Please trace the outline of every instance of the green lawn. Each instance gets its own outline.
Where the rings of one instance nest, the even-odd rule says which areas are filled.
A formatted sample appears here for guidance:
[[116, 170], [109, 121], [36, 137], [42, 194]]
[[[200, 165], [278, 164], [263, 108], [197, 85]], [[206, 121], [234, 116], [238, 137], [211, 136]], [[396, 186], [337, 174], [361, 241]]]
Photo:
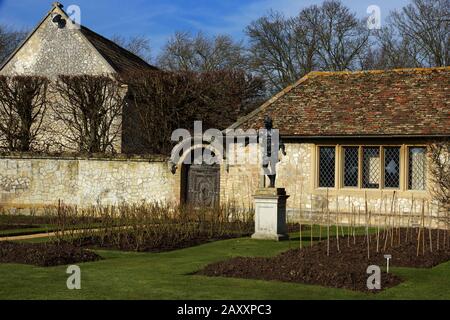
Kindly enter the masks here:
[[50, 232], [55, 230], [56, 228], [51, 227], [44, 225], [37, 225], [36, 227], [30, 228], [23, 228], [4, 230], [0, 230], [0, 237], [8, 237], [26, 235], [37, 234]]
[[[209, 263], [237, 256], [271, 256], [298, 245], [298, 241], [274, 242], [259, 241], [243, 238], [216, 242], [186, 249], [163, 253], [138, 253], [111, 251], [97, 251], [106, 259], [98, 262], [79, 264], [82, 271], [82, 290], [74, 291], [66, 289], [66, 266], [44, 268], [22, 265], [0, 264], [0, 299], [450, 299], [450, 261], [431, 269], [393, 268], [393, 272], [407, 280], [400, 285], [378, 294], [364, 294], [347, 290], [326, 288], [319, 286], [227, 278], [213, 278], [189, 275]], [[303, 236], [307, 245], [308, 232], [304, 232]]]

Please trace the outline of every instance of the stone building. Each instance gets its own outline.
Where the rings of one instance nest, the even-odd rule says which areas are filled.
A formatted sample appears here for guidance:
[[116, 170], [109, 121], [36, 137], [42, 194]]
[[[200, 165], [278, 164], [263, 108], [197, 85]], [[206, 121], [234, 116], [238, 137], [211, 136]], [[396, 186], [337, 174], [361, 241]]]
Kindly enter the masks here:
[[[50, 10], [23, 42], [3, 63], [0, 67], [0, 75], [31, 75], [44, 76], [54, 80], [59, 75], [98, 75], [127, 74], [135, 71], [152, 70], [158, 69], [139, 57], [109, 40], [89, 29], [72, 21], [59, 2], [55, 2]], [[114, 144], [115, 152], [119, 153], [127, 150], [127, 138], [121, 132], [127, 132], [132, 123], [127, 117], [130, 113], [123, 109], [122, 118], [118, 121], [117, 126], [121, 126], [121, 131], [118, 135]], [[57, 126], [49, 113], [45, 120], [52, 129], [47, 135], [40, 137], [40, 141], [48, 141], [56, 137], [61, 138], [53, 129], [58, 128], [63, 131], [63, 125]], [[124, 96], [127, 90], [124, 86]]]
[[[335, 212], [364, 212], [366, 205], [370, 212], [397, 212], [417, 222], [420, 217], [409, 214], [423, 211], [436, 213], [436, 205], [431, 200], [431, 184], [426, 155], [428, 144], [450, 138], [450, 67], [436, 68], [351, 72], [312, 72], [274, 96], [260, 107], [238, 121], [224, 132], [262, 128], [264, 116], [270, 116], [285, 145], [286, 153], [277, 165], [276, 187], [284, 187], [290, 196], [287, 203], [289, 216], [315, 220], [326, 208]], [[231, 204], [241, 207], [252, 207], [254, 195], [261, 182], [261, 167], [251, 154], [255, 146], [249, 139], [228, 150], [220, 165], [194, 164], [182, 164], [187, 157], [195, 158], [195, 150], [215, 149], [207, 142], [193, 144], [176, 164], [162, 157], [141, 158], [117, 157], [113, 158], [47, 157], [32, 157], [24, 155], [0, 155], [0, 206], [21, 207], [36, 207], [54, 204], [59, 200], [79, 206], [97, 204], [137, 203], [147, 201], [193, 203], [202, 205]], [[77, 27], [69, 22], [62, 26], [54, 22], [55, 15], [60, 15], [65, 21], [69, 19], [58, 3], [53, 8], [32, 33], [0, 69], [0, 74], [37, 74], [52, 77], [58, 74], [94, 74], [115, 73], [154, 68], [136, 56], [83, 26]], [[248, 157], [246, 162], [232, 162], [234, 156]], [[118, 151], [125, 151], [123, 137]], [[124, 117], [131, 115], [124, 111]]]
[[[240, 129], [244, 130], [261, 128], [266, 114], [273, 119], [274, 127], [279, 129], [286, 146], [286, 153], [277, 165], [277, 187], [285, 187], [290, 196], [287, 205], [292, 215], [302, 213], [308, 216], [321, 211], [328, 205], [332, 211], [365, 211], [366, 199], [370, 212], [421, 212], [422, 201], [432, 204], [430, 190], [431, 186], [426, 153], [428, 144], [450, 138], [450, 67], [438, 68], [351, 72], [312, 72], [279, 93], [259, 108], [234, 124], [230, 129]], [[256, 164], [226, 165], [226, 159], [220, 175], [221, 201], [248, 204], [252, 203], [252, 196], [258, 187], [260, 171]], [[429, 211], [437, 210], [435, 205]]]

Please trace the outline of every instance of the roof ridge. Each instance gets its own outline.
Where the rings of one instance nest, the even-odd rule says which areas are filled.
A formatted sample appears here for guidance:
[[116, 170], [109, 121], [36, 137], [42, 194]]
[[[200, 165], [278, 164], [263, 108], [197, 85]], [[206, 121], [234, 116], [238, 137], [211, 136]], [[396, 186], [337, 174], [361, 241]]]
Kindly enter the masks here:
[[[153, 69], [157, 69], [158, 68], [150, 64], [142, 58], [128, 50], [119, 45], [113, 41], [92, 30], [85, 26], [80, 24], [78, 30], [81, 34], [83, 39], [96, 51], [109, 67], [112, 72], [119, 72], [118, 68], [114, 61], [112, 61], [102, 53], [86, 34], [83, 33], [83, 29], [86, 33], [90, 33], [93, 37], [97, 37], [101, 41], [107, 44], [115, 47], [126, 59], [135, 60], [139, 61], [139, 63], [143, 65]], [[57, 12], [61, 13], [68, 20], [72, 21], [63, 8], [62, 4], [58, 2], [54, 2], [51, 9], [47, 13], [27, 36], [19, 45], [0, 65], [0, 71], [5, 67], [18, 52], [30, 39], [52, 13]]]
[[432, 67], [410, 68], [403, 68], [385, 69], [363, 70], [358, 70], [352, 71], [348, 70], [340, 71], [311, 71], [306, 75], [313, 76], [321, 76], [336, 75], [371, 74], [377, 74], [393, 72], [400, 73], [416, 73], [433, 71], [446, 70], [450, 70], [450, 66], [445, 66], [441, 67]]
[[[121, 46], [115, 42], [87, 27], [83, 25], [80, 25], [81, 29], [83, 29], [89, 32], [103, 40], [116, 47], [125, 53], [133, 56], [137, 58], [147, 65], [152, 68], [156, 68], [154, 66], [150, 64], [142, 58], [129, 50]], [[88, 38], [87, 40], [90, 42], [91, 42]]]
[[288, 86], [273, 96], [265, 102], [259, 107], [254, 110], [248, 114], [240, 118], [234, 123], [225, 130], [230, 130], [239, 128], [242, 124], [256, 116], [262, 112], [288, 93], [293, 89], [307, 81], [309, 79], [315, 78], [323, 76], [342, 75], [372, 74], [379, 74], [391, 72], [402, 73], [415, 73], [439, 70], [450, 70], [450, 66], [444, 67], [416, 68], [403, 68], [380, 70], [370, 70], [348, 71], [311, 71], [294, 83]]

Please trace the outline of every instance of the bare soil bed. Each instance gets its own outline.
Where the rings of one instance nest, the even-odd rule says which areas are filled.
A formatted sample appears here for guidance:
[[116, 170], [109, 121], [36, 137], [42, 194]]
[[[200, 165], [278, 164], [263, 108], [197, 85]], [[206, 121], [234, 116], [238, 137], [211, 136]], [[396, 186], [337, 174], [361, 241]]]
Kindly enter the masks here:
[[26, 229], [39, 228], [39, 226], [26, 224], [0, 224], [0, 231], [12, 230], [21, 229]]
[[234, 233], [228, 233], [221, 235], [217, 235], [213, 237], [207, 234], [201, 234], [194, 237], [179, 237], [176, 235], [167, 234], [163, 237], [157, 237], [148, 239], [142, 242], [136, 240], [134, 235], [128, 235], [118, 239], [118, 237], [107, 237], [103, 238], [94, 236], [76, 239], [73, 243], [75, 246], [83, 248], [120, 250], [125, 251], [150, 252], [155, 253], [171, 251], [190, 247], [217, 241], [249, 236], [249, 234]]
[[5, 242], [0, 242], [0, 263], [11, 263], [35, 265], [38, 266], [45, 267], [70, 264], [83, 262], [96, 261], [102, 258], [94, 252], [84, 249], [65, 243], [27, 243]]
[[[424, 255], [422, 250], [417, 257], [417, 240], [416, 231], [410, 230], [410, 240], [406, 241], [404, 231], [402, 242], [391, 247], [391, 241], [388, 237], [386, 252], [384, 252], [384, 240], [380, 241], [378, 254], [376, 248], [376, 236], [372, 235], [370, 241], [370, 258], [368, 258], [366, 236], [361, 236], [346, 238], [340, 238], [340, 251], [338, 252], [336, 238], [330, 239], [330, 255], [327, 257], [327, 241], [322, 241], [314, 245], [287, 251], [277, 256], [269, 258], [258, 257], [254, 258], [239, 257], [209, 265], [196, 274], [210, 276], [219, 276], [290, 282], [321, 285], [329, 287], [342, 288], [365, 292], [369, 291], [366, 284], [368, 276], [366, 269], [370, 265], [386, 266], [385, 254], [392, 254], [391, 266], [400, 267], [428, 268], [450, 260], [450, 250], [448, 245], [444, 250], [443, 241], [438, 252], [436, 242], [433, 243], [434, 247], [433, 253], [429, 249], [429, 238], [425, 237], [426, 249]], [[382, 289], [393, 287], [403, 281], [395, 274], [382, 272], [381, 281]], [[431, 237], [436, 241], [436, 230]]]

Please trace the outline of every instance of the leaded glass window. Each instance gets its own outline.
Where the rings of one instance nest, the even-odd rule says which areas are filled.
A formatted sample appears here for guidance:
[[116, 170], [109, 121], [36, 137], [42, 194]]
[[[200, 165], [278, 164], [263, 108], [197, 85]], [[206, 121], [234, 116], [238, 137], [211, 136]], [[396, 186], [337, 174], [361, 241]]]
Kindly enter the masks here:
[[400, 188], [400, 147], [384, 147], [384, 188]]
[[426, 190], [426, 147], [411, 147], [408, 149], [409, 157], [409, 161], [408, 188], [411, 190]]
[[359, 157], [359, 147], [344, 147], [344, 187], [358, 187]]
[[379, 188], [380, 182], [380, 152], [379, 147], [363, 147], [363, 180], [362, 182], [363, 188]]
[[335, 188], [335, 147], [320, 147], [319, 150], [319, 187], [324, 187]]

